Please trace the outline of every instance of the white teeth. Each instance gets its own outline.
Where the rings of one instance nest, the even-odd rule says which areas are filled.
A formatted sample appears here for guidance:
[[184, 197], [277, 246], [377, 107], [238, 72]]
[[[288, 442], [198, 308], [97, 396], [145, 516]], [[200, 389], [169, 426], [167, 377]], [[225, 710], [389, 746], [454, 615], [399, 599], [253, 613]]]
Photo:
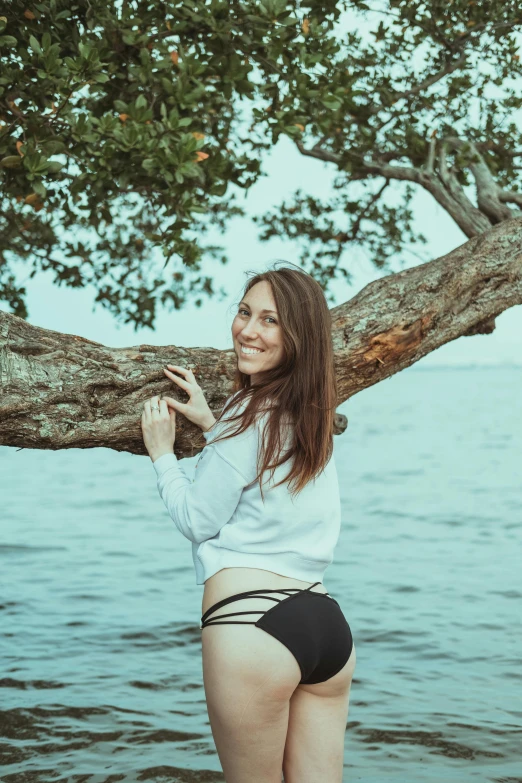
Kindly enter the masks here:
[[242, 345], [241, 348], [242, 353], [251, 354], [256, 354], [262, 352], [262, 350], [258, 349], [249, 349]]

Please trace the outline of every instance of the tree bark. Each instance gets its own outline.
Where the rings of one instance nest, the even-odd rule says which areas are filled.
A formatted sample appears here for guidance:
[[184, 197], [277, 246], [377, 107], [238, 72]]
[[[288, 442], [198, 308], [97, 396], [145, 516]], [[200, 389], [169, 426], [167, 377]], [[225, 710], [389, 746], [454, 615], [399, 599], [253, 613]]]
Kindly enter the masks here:
[[[141, 429], [141, 415], [145, 399], [166, 393], [184, 402], [189, 398], [164, 375], [162, 369], [168, 362], [192, 368], [212, 410], [217, 414], [229, 395], [236, 365], [234, 350], [142, 345], [114, 349], [78, 336], [40, 328], [0, 310], [0, 443], [4, 445], [49, 450], [102, 447], [146, 455]], [[332, 309], [332, 334], [340, 402], [411, 365], [444, 344], [463, 336], [492, 333], [496, 315], [522, 302], [522, 217], [501, 223], [438, 259], [371, 282], [349, 301]], [[178, 457], [191, 457], [205, 446], [200, 429], [178, 414], [175, 452]], [[335, 432], [342, 432], [346, 426], [346, 417], [336, 414]]]

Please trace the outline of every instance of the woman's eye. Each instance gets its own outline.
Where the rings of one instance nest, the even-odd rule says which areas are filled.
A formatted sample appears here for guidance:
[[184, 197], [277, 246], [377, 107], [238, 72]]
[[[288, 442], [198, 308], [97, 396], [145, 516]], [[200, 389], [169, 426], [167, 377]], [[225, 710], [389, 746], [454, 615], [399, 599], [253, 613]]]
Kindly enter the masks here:
[[[245, 313], [248, 315], [248, 311], [244, 309], [239, 309], [238, 314]], [[266, 318], [268, 319], [274, 323], [277, 323], [277, 321], [273, 318], [269, 316]]]

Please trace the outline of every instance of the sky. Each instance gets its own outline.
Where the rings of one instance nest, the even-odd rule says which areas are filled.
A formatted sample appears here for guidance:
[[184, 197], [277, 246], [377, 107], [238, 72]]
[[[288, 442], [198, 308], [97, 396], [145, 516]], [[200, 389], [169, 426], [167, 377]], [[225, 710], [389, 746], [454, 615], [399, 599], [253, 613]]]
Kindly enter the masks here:
[[[79, 290], [54, 287], [50, 271], [25, 281], [30, 323], [60, 332], [76, 334], [112, 347], [125, 347], [143, 344], [197, 347], [232, 348], [231, 329], [235, 305], [239, 300], [249, 272], [260, 272], [280, 258], [299, 265], [298, 247], [293, 241], [280, 239], [260, 242], [257, 237], [259, 229], [249, 217], [232, 219], [224, 235], [215, 233], [215, 241], [224, 246], [230, 262], [225, 265], [211, 259], [203, 263], [201, 273], [214, 276], [216, 288], [224, 287], [228, 297], [221, 301], [217, 298], [206, 301], [200, 309], [191, 303], [180, 311], [158, 313], [154, 330], [145, 327], [135, 331], [132, 325], [119, 325], [110, 313], [94, 302], [95, 293], [92, 288]], [[289, 138], [282, 137], [266, 158], [264, 169], [266, 173], [250, 190], [244, 204], [250, 214], [261, 214], [279, 204], [298, 188], [318, 196], [327, 197], [334, 171], [326, 163], [301, 156]], [[416, 366], [522, 365], [522, 305], [506, 311], [497, 318], [495, 331], [490, 335], [463, 337], [441, 347], [419, 361]], [[430, 195], [419, 189], [415, 201], [415, 227], [427, 236], [428, 244], [422, 248], [427, 260], [441, 256], [465, 242], [466, 238], [452, 220]], [[331, 290], [335, 297], [332, 307], [348, 301], [370, 282], [386, 274], [376, 269], [362, 251], [348, 249], [341, 262], [354, 275], [351, 283], [341, 280], [334, 282]], [[413, 255], [403, 267], [393, 265], [394, 272], [423, 263]], [[17, 269], [22, 280], [30, 270], [20, 265]], [[208, 243], [214, 239], [210, 232], [205, 238]], [[179, 266], [169, 268], [172, 272], [183, 267]], [[0, 308], [7, 310], [6, 304], [0, 303]], [[163, 258], [157, 262], [161, 270]]]

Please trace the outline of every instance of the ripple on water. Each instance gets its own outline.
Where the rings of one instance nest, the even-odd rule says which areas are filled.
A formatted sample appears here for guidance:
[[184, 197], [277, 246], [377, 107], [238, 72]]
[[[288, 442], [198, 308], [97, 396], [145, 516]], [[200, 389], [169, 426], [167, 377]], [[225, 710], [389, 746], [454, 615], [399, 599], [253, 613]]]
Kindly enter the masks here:
[[379, 745], [393, 745], [397, 744], [416, 745], [428, 748], [435, 754], [441, 754], [450, 758], [472, 760], [479, 758], [502, 758], [502, 754], [480, 748], [468, 746], [445, 737], [443, 732], [399, 729], [382, 729], [357, 727], [355, 730], [362, 742]]
[[[7, 746], [3, 751], [2, 760], [4, 764], [22, 764], [46, 756], [64, 757], [75, 751], [87, 751], [103, 754], [102, 748], [111, 748], [113, 753], [129, 747], [149, 746], [149, 753], [153, 757], [155, 746], [171, 745], [170, 754], [173, 745], [182, 746], [187, 743], [199, 743], [204, 753], [206, 749], [201, 742], [206, 737], [201, 732], [152, 727], [142, 722], [126, 720], [125, 724], [111, 729], [91, 728], [88, 720], [105, 716], [110, 717], [114, 712], [132, 714], [136, 711], [108, 706], [100, 707], [78, 707], [56, 704], [48, 707], [17, 708], [0, 712], [0, 730], [5, 739], [17, 739], [16, 745]], [[164, 766], [141, 769], [135, 778], [136, 773], [106, 776], [94, 775], [72, 775], [66, 780], [110, 780], [161, 779], [162, 769], [167, 774], [175, 773], [177, 777], [169, 776], [168, 781], [220, 781], [224, 779], [221, 774], [210, 770], [193, 770]], [[34, 780], [51, 780], [46, 770], [27, 770], [2, 777], [3, 783], [9, 780], [13, 783], [30, 779], [32, 774]], [[26, 745], [18, 744], [22, 740]]]
[[68, 551], [68, 547], [55, 545], [36, 545], [14, 544], [0, 544], [0, 555], [5, 555], [10, 556], [18, 554], [51, 552], [59, 552]]
[[12, 678], [2, 678], [0, 681], [0, 688], [11, 688], [21, 690], [35, 689], [38, 690], [55, 689], [68, 687], [68, 684], [54, 681], [40, 680], [19, 680]]

